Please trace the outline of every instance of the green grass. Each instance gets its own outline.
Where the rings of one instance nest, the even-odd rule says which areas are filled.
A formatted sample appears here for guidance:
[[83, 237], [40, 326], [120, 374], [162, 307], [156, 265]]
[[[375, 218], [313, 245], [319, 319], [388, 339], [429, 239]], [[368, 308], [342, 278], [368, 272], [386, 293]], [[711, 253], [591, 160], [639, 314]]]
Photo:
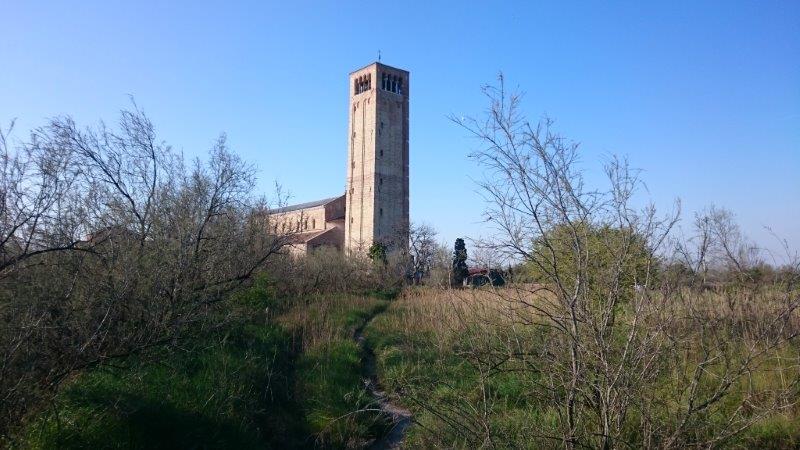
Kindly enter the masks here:
[[390, 392], [402, 393], [401, 397], [403, 404], [414, 412], [414, 420], [419, 424], [409, 429], [405, 444], [410, 448], [429, 448], [444, 445], [448, 447], [464, 447], [468, 444], [467, 437], [458, 435], [446, 425], [446, 421], [426, 409], [425, 405], [435, 404], [453, 415], [458, 415], [458, 409], [468, 404], [473, 396], [477, 375], [467, 361], [452, 352], [444, 353], [432, 345], [437, 337], [423, 330], [415, 329], [413, 325], [405, 326], [407, 320], [402, 305], [395, 303], [383, 314], [375, 319], [366, 330], [366, 336], [370, 346], [374, 349], [377, 358], [379, 375], [384, 387]]
[[363, 411], [370, 408], [372, 400], [362, 384], [361, 350], [352, 339], [353, 332], [369, 318], [386, 307], [386, 301], [373, 297], [343, 295], [300, 299], [275, 299], [267, 283], [262, 283], [236, 297], [230, 305], [239, 311], [239, 319], [212, 333], [198, 333], [183, 340], [176, 348], [162, 349], [82, 373], [62, 389], [51, 406], [30, 418], [19, 434], [14, 447], [56, 449], [87, 448], [310, 448], [358, 448], [385, 431], [386, 422], [377, 412]]
[[[372, 438], [379, 436], [386, 431], [388, 424], [383, 416], [375, 410], [372, 398], [363, 385], [364, 370], [361, 351], [353, 338], [356, 329], [361, 328], [369, 318], [383, 311], [388, 302], [372, 297], [362, 297], [355, 299], [349, 296], [334, 296], [322, 301], [313, 299], [301, 308], [305, 315], [289, 317], [288, 326], [296, 330], [302, 328], [308, 336], [307, 342], [296, 363], [298, 399], [304, 408], [307, 423], [319, 446], [341, 448], [361, 448]], [[314, 332], [323, 332], [323, 336], [315, 336]]]
[[361, 386], [361, 370], [360, 349], [353, 341], [339, 341], [304, 354], [298, 362], [298, 378], [301, 400], [307, 409], [308, 426], [316, 433], [320, 445], [340, 447], [360, 447], [366, 441], [365, 437], [376, 436], [382, 431], [384, 426], [379, 417], [374, 411], [363, 411], [372, 407], [372, 398]]
[[279, 448], [287, 437], [294, 439], [305, 434], [302, 417], [289, 395], [292, 381], [290, 355], [287, 351], [290, 340], [288, 334], [276, 327], [260, 327], [247, 326], [220, 334], [193, 342], [192, 348], [171, 352], [161, 351], [145, 361], [136, 359], [126, 361], [125, 367], [90, 371], [77, 378], [57, 397], [55, 405], [27, 428], [25, 447], [38, 448], [176, 448], [180, 447]]

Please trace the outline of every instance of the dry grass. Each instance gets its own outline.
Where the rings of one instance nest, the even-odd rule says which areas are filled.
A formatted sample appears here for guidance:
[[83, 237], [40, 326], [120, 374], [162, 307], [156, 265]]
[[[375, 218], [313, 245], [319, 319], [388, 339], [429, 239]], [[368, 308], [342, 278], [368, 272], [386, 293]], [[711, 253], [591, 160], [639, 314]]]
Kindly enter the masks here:
[[[539, 432], [558, 429], [558, 396], [549, 396], [541, 385], [558, 367], [537, 368], [537, 353], [559, 351], [544, 347], [559, 342], [548, 337], [547, 316], [557, 313], [559, 306], [554, 296], [533, 285], [492, 289], [452, 290], [421, 288], [407, 290], [368, 331], [378, 349], [382, 375], [388, 386], [404, 396], [421, 425], [411, 433], [411, 444], [455, 446], [488, 445], [488, 439], [501, 446], [528, 447], [552, 446], [553, 442], [531, 433], [520, 433], [530, 425]], [[792, 336], [800, 331], [800, 315], [796, 309], [782, 316], [793, 296], [777, 290], [764, 289], [755, 292], [744, 289], [715, 292], [698, 292], [687, 290], [665, 294], [661, 292], [640, 293], [634, 302], [624, 306], [617, 328], [631, 327], [632, 310], [639, 307], [643, 337], [659, 340], [656, 371], [640, 391], [630, 393], [635, 402], [648, 402], [632, 408], [626, 434], [635, 443], [643, 435], [636, 417], [650, 413], [650, 420], [662, 420], [658, 436], [663, 439], [678, 426], [673, 420], [685, 409], [687, 394], [695, 370], [702, 369], [700, 388], [710, 391], [732, 374], [738, 374], [722, 401], [692, 420], [692, 436], [681, 438], [703, 440], [726, 428], [726, 419], [735, 415], [735, 426], [748, 424], [747, 430], [717, 442], [738, 448], [756, 445], [790, 445], [800, 434], [793, 429], [800, 426], [796, 392], [800, 378], [800, 346]], [[455, 428], [473, 423], [486, 423], [485, 435], [466, 436]], [[463, 418], [444, 420], [445, 413]], [[661, 441], [647, 444], [656, 447], [665, 443]], [[493, 370], [485, 368], [499, 361]]]
[[339, 294], [341, 295], [316, 295], [290, 300], [294, 303], [287, 311], [276, 318], [277, 323], [290, 330], [298, 343], [302, 343], [304, 348], [309, 349], [320, 347], [334, 341], [351, 339], [354, 331], [372, 311], [383, 307], [384, 303], [372, 297], [367, 296]]

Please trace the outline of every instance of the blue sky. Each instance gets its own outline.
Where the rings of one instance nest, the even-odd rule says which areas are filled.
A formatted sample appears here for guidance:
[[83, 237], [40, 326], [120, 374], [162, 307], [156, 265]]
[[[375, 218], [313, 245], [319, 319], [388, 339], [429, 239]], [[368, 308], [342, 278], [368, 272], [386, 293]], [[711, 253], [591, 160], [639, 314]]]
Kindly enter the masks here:
[[450, 115], [476, 115], [485, 107], [479, 88], [503, 70], [509, 82], [525, 92], [525, 110], [532, 119], [547, 113], [563, 134], [581, 143], [590, 181], [601, 181], [600, 163], [611, 154], [628, 155], [633, 165], [642, 169], [652, 200], [665, 209], [680, 197], [687, 226], [693, 212], [711, 203], [733, 209], [745, 231], [764, 246], [776, 248], [765, 225], [800, 248], [800, 2], [433, 2], [149, 2], [145, 1], [17, 2], [3, 0], [0, 9], [0, 123], [16, 117], [18, 137], [53, 115], [70, 114], [80, 122], [113, 121], [131, 94], [157, 125], [160, 136], [188, 156], [203, 156], [219, 132], [227, 132], [232, 148], [259, 167], [259, 188], [267, 193], [276, 179], [292, 192], [296, 203], [343, 193], [345, 180], [348, 73], [375, 60], [380, 48], [383, 62], [411, 71], [411, 220], [428, 222], [438, 229], [443, 240], [487, 233], [472, 179], [481, 172], [466, 156], [475, 144], [446, 118]]

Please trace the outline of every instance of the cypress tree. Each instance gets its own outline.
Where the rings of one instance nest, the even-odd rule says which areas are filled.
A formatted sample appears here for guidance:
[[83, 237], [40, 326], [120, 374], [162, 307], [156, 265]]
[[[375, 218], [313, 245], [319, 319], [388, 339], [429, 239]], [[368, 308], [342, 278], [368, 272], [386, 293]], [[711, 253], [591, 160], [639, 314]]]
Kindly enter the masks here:
[[464, 240], [461, 238], [457, 238], [454, 245], [453, 262], [453, 275], [452, 286], [459, 286], [463, 284], [463, 281], [469, 276], [468, 268], [466, 263], [467, 257], [467, 252]]

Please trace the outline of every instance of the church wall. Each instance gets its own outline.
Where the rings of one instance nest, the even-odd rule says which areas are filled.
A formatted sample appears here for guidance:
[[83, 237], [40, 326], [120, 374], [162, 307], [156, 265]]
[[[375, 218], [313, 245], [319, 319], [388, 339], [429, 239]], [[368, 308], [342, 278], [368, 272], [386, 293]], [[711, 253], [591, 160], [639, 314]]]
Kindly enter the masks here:
[[332, 247], [341, 250], [344, 239], [344, 230], [342, 227], [334, 226], [330, 226], [328, 231], [320, 235], [315, 237], [307, 242], [308, 251], [322, 247]]
[[330, 222], [335, 220], [344, 219], [345, 215], [346, 205], [346, 196], [342, 196], [324, 205], [325, 211], [326, 222]]
[[288, 233], [306, 232], [326, 229], [326, 219], [324, 206], [304, 209], [283, 213], [279, 213], [270, 215], [271, 221], [272, 232], [277, 234]]

